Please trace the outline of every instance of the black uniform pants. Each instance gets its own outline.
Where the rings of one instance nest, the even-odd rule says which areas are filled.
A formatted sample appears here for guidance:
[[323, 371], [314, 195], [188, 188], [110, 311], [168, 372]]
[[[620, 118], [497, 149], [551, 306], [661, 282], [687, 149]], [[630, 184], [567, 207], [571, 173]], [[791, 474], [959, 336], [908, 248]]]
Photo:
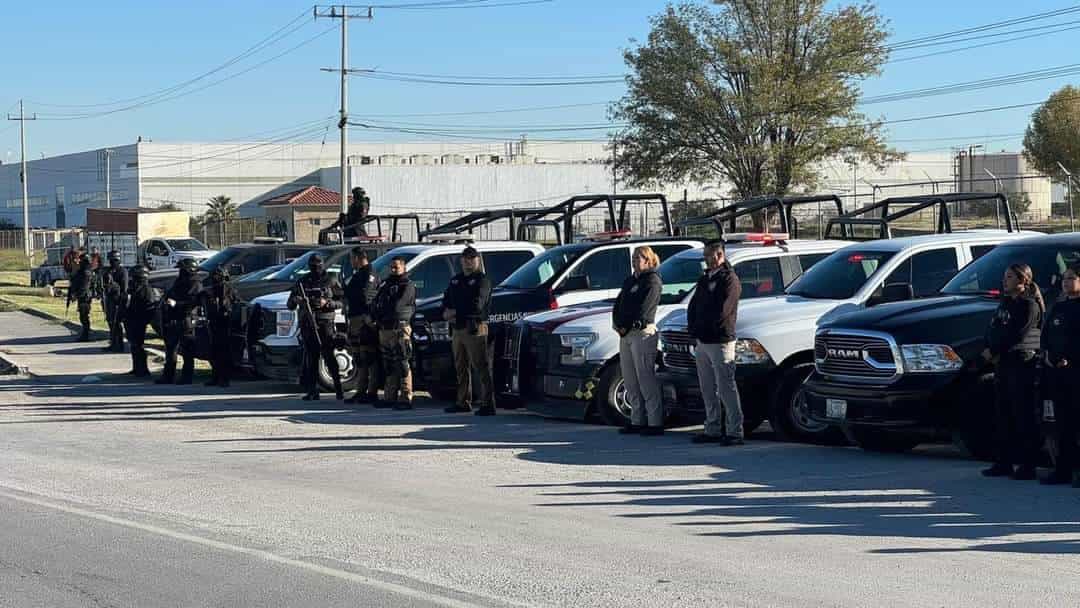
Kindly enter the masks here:
[[340, 391], [340, 376], [339, 367], [334, 352], [334, 323], [329, 320], [317, 322], [318, 338], [309, 324], [302, 326], [301, 336], [302, 364], [300, 380], [301, 387], [309, 392], [315, 392], [319, 390], [318, 375], [319, 358], [321, 357], [334, 384], [335, 391]]
[[1080, 425], [1080, 371], [1071, 366], [1066, 368], [1047, 368], [1043, 376], [1043, 399], [1053, 401], [1053, 421], [1044, 421], [1046, 433], [1051, 442], [1055, 469], [1060, 474], [1065, 475], [1077, 470], [1077, 457], [1078, 451], [1077, 442]]
[[175, 379], [178, 349], [182, 348], [184, 352], [184, 360], [181, 375], [181, 380], [190, 381], [194, 370], [194, 360], [195, 342], [193, 332], [187, 329], [184, 324], [174, 322], [165, 327], [165, 361], [163, 371], [163, 377], [167, 379]]
[[1036, 466], [1038, 457], [1040, 436], [1036, 406], [1036, 360], [1034, 356], [1027, 360], [1018, 351], [1012, 351], [1001, 356], [995, 375], [996, 390], [995, 425], [996, 449], [995, 459], [998, 464], [1009, 465]]
[[80, 339], [88, 339], [91, 328], [90, 314], [91, 310], [91, 298], [81, 298], [77, 300], [77, 309], [82, 330]]
[[219, 321], [211, 321], [209, 325], [211, 356], [210, 362], [212, 369], [212, 380], [216, 382], [227, 382], [231, 380], [232, 362], [230, 339], [230, 326], [227, 319]]
[[107, 297], [104, 301], [104, 309], [110, 333], [110, 347], [117, 349], [122, 349], [124, 341], [124, 328], [121, 316], [121, 309], [119, 297]]
[[134, 374], [142, 376], [149, 374], [147, 363], [147, 356], [144, 345], [148, 321], [144, 319], [138, 319], [126, 318], [124, 322], [130, 347]]

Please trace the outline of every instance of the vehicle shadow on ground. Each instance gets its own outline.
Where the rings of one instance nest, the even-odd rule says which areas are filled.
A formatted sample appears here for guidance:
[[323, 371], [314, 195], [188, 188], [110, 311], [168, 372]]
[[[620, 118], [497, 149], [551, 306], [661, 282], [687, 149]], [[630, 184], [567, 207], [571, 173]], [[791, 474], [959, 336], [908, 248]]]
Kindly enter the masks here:
[[52, 345], [63, 345], [70, 346], [75, 345], [74, 334], [65, 334], [63, 335], [54, 335], [0, 339], [0, 347], [11, 346], [29, 346]]
[[[304, 413], [287, 418], [295, 423], [350, 426], [425, 425], [397, 436], [393, 433], [277, 436], [213, 440], [230, 454], [366, 452], [370, 453], [481, 450], [512, 450], [520, 460], [577, 467], [623, 467], [613, 473], [623, 479], [567, 483], [507, 485], [499, 487], [536, 491], [540, 508], [571, 509], [596, 508], [621, 518], [659, 520], [701, 536], [734, 539], [773, 536], [829, 537], [839, 535], [864, 537], [876, 545], [867, 552], [882, 555], [965, 551], [1080, 555], [1080, 490], [1003, 479], [984, 479], [978, 474], [984, 464], [962, 458], [951, 448], [937, 446], [902, 455], [871, 454], [855, 448], [835, 448], [754, 440], [739, 449], [689, 444], [690, 432], [678, 431], [659, 438], [623, 437], [608, 428], [546, 420], [529, 414], [507, 414], [485, 419], [422, 410], [392, 415], [358, 412]], [[638, 467], [710, 467], [714, 471], [698, 478], [634, 480]]]

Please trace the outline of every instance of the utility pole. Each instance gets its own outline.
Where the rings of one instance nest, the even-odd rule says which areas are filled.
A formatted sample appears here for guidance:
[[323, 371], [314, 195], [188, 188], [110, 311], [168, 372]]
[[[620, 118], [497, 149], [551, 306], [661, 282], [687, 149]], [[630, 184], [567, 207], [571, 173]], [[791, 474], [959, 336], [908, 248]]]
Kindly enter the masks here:
[[105, 202], [106, 208], [111, 208], [111, 156], [112, 152], [111, 149], [104, 150], [105, 162]]
[[28, 120], [37, 120], [36, 114], [32, 117], [28, 118], [25, 116], [23, 99], [19, 101], [19, 117], [8, 116], [8, 120], [18, 120], [20, 124], [21, 171], [23, 208], [24, 253], [28, 261], [31, 261], [32, 249], [29, 221], [28, 182], [28, 177], [26, 155], [25, 132], [25, 122]]
[[1070, 223], [1070, 231], [1075, 233], [1075, 223], [1073, 207], [1074, 202], [1073, 195], [1073, 175], [1059, 162], [1057, 162], [1058, 167], [1062, 170], [1066, 177], [1068, 196], [1068, 207]]
[[347, 107], [348, 49], [347, 24], [350, 19], [360, 18], [370, 20], [374, 17], [372, 7], [366, 7], [360, 12], [349, 13], [350, 5], [339, 5], [326, 7], [315, 6], [313, 10], [314, 18], [329, 18], [341, 20], [341, 64], [339, 70], [323, 70], [340, 72], [340, 116], [339, 120], [340, 142], [340, 175], [341, 213], [346, 213], [348, 209], [348, 177], [347, 136], [348, 120]]

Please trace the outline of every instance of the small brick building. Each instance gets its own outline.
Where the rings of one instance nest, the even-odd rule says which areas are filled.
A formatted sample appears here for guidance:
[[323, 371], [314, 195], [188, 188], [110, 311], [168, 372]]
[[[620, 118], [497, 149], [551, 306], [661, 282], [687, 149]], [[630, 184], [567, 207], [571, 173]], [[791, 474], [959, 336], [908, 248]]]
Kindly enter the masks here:
[[[285, 221], [288, 231], [287, 240], [300, 243], [317, 243], [319, 230], [333, 223], [338, 218], [340, 211], [340, 193], [314, 185], [300, 190], [284, 193], [262, 201], [258, 204], [265, 209], [266, 218], [280, 218]], [[351, 194], [348, 198], [351, 204]]]

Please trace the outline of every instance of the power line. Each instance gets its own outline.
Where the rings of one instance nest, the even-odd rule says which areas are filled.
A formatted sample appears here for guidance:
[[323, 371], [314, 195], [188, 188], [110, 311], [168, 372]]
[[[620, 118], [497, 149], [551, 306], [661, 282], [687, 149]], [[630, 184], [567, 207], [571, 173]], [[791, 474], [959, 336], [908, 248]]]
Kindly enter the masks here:
[[1048, 31], [1044, 31], [1012, 38], [945, 50], [913, 56], [891, 59], [886, 63], [891, 64], [904, 62], [938, 56], [991, 46], [1003, 44], [1011, 42], [1039, 37], [1069, 31], [1080, 29], [1080, 26], [1074, 26]]
[[978, 26], [915, 38], [889, 45], [894, 50], [939, 39], [1005, 27], [1049, 18], [1080, 11], [1080, 5], [1067, 8], [1059, 9], [991, 23]]
[[977, 80], [930, 87], [868, 97], [860, 101], [858, 105], [865, 105], [956, 93], [1037, 81], [1072, 75], [1080, 72], [1080, 63], [1024, 72], [1009, 74]]

